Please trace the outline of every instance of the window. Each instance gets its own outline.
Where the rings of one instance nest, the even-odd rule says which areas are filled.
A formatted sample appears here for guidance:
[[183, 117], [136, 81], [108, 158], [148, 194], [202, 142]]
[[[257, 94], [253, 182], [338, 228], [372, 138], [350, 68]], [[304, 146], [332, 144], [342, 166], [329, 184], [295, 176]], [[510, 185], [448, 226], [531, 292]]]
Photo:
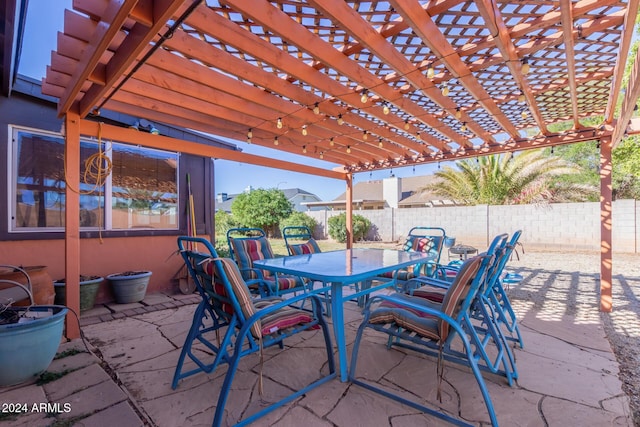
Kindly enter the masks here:
[[[96, 187], [95, 181], [86, 170], [85, 161], [99, 152], [97, 141], [81, 140], [81, 184], [75, 191], [80, 191], [80, 226], [85, 229], [123, 230], [138, 229], [178, 229], [177, 153], [148, 149], [109, 141], [102, 144], [103, 154], [112, 160], [112, 171], [102, 186]], [[37, 231], [61, 231], [65, 224], [65, 190], [64, 139], [59, 134], [16, 128], [12, 128], [12, 163], [10, 181], [11, 230], [20, 232]]]

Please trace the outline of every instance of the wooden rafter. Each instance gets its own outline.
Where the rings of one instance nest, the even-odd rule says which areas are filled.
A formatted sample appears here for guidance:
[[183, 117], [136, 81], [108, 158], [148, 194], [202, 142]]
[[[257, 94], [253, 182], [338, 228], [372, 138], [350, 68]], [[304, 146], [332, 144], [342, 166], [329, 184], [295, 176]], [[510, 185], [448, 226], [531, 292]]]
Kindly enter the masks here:
[[560, 0], [560, 4], [562, 21], [563, 37], [565, 48], [565, 57], [568, 74], [568, 83], [570, 90], [570, 99], [573, 115], [574, 128], [580, 127], [577, 100], [577, 90], [575, 64], [574, 38], [573, 34], [574, 30], [572, 7], [572, 0]]

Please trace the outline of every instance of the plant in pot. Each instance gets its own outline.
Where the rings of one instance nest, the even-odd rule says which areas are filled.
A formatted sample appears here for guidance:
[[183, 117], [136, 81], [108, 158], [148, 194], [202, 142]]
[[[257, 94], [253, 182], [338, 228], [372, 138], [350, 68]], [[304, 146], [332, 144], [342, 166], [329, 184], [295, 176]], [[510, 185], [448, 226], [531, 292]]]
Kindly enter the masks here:
[[[31, 306], [11, 306], [12, 301], [0, 300], [0, 386], [9, 386], [19, 384], [34, 378], [47, 369], [54, 357], [61, 342], [67, 307], [52, 305], [35, 305], [32, 292], [24, 285], [16, 281], [5, 279], [0, 279], [0, 283], [13, 286], [25, 293], [31, 302]], [[27, 281], [31, 283], [29, 276], [24, 270], [19, 270], [27, 277]]]
[[[103, 277], [91, 275], [92, 276], [82, 275], [80, 277], [80, 311], [82, 312], [93, 308], [99, 288], [104, 279]], [[60, 305], [65, 305], [66, 299], [66, 279], [64, 278], [54, 282], [55, 294], [55, 304]]]
[[117, 303], [133, 303], [141, 301], [144, 299], [152, 271], [126, 271], [124, 272], [116, 273], [106, 276], [110, 283]]

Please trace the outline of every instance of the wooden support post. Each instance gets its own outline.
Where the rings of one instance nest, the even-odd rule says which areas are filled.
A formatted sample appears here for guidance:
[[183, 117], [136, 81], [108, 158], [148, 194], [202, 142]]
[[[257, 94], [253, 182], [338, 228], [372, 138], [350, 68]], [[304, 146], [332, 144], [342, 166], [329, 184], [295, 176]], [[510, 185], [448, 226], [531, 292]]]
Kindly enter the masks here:
[[600, 310], [603, 312], [612, 312], [612, 142], [611, 138], [601, 139], [600, 148], [600, 186], [601, 194], [600, 198], [601, 214], [601, 263], [600, 286]]
[[348, 172], [346, 179], [346, 239], [347, 249], [351, 249], [353, 246], [353, 225], [352, 221], [353, 217], [353, 174]]
[[[80, 188], [80, 117], [74, 113], [67, 113], [65, 117], [65, 227], [65, 257], [66, 305], [80, 316], [80, 239], [79, 208], [80, 196], [78, 192]], [[66, 318], [66, 338], [72, 339], [81, 337], [78, 320], [74, 314], [69, 313]]]

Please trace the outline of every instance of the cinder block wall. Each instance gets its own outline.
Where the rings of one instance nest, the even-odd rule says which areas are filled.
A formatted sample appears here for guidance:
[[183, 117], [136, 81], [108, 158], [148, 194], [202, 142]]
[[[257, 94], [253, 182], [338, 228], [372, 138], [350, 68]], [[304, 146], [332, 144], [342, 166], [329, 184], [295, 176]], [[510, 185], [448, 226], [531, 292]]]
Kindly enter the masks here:
[[[500, 233], [511, 233], [520, 228], [523, 232], [521, 240], [525, 247], [550, 250], [593, 251], [600, 251], [600, 203], [561, 203], [548, 205], [473, 206], [401, 209], [395, 208], [388, 208], [380, 210], [355, 210], [354, 214], [362, 215], [372, 222], [372, 229], [368, 237], [370, 240], [397, 241], [402, 240], [412, 226], [431, 226], [444, 228], [449, 236], [456, 237], [456, 243], [472, 245], [481, 248], [487, 246], [491, 238]], [[636, 253], [640, 251], [640, 225], [638, 221], [640, 214], [640, 203], [635, 200], [618, 200], [613, 203], [613, 245], [616, 252]], [[316, 231], [328, 238], [328, 217], [342, 213], [342, 211], [308, 211], [307, 214], [315, 218], [319, 225]]]

